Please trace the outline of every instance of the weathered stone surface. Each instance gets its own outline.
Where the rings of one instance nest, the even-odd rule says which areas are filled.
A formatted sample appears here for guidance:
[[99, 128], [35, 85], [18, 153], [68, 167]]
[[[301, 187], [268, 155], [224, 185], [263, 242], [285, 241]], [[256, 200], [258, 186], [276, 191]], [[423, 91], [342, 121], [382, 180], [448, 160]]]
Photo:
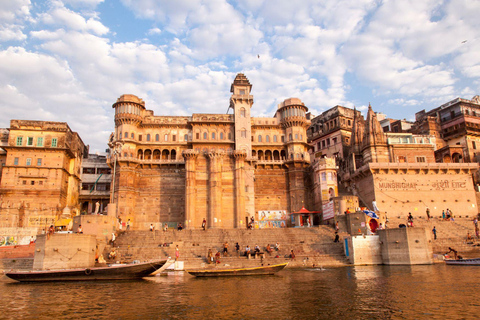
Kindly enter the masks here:
[[8, 145], [2, 147], [7, 153], [0, 186], [0, 225], [15, 227], [36, 227], [42, 230], [55, 222], [63, 213], [74, 214], [79, 212], [78, 204], [80, 177], [80, 167], [85, 147], [78, 134], [72, 131], [66, 123], [60, 122], [16, 120], [11, 120]]
[[53, 234], [51, 235], [41, 235], [37, 236], [33, 268], [38, 270], [59, 269], [84, 268], [92, 267], [95, 265], [96, 243], [96, 239], [95, 235], [79, 234]]

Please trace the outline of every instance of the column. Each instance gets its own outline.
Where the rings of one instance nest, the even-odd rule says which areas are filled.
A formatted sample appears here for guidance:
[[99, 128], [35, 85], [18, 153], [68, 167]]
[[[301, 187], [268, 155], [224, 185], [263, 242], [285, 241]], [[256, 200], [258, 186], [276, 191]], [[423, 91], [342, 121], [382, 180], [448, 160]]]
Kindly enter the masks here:
[[184, 224], [185, 228], [190, 229], [194, 227], [194, 217], [196, 202], [196, 178], [195, 174], [196, 164], [196, 159], [198, 155], [198, 152], [193, 150], [185, 150], [182, 154], [185, 160], [186, 179], [185, 202], [185, 222]]
[[221, 217], [222, 195], [222, 166], [224, 151], [220, 150], [216, 151], [217, 150], [208, 152], [209, 164], [209, 187], [208, 191], [209, 197], [209, 201], [207, 219], [207, 224], [209, 228], [218, 228], [220, 224], [219, 218]]
[[244, 150], [234, 150], [235, 166], [235, 177], [234, 175], [235, 183], [235, 199], [234, 222], [234, 228], [240, 228], [240, 221], [245, 215], [245, 159], [247, 155]]

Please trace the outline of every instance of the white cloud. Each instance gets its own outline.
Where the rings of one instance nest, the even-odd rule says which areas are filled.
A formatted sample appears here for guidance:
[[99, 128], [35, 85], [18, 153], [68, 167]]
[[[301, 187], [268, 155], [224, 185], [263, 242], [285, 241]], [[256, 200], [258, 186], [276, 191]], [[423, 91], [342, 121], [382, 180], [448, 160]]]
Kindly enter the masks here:
[[28, 37], [22, 32], [22, 27], [15, 25], [3, 25], [5, 26], [0, 26], [0, 41], [8, 41], [12, 40], [19, 41], [24, 40]]
[[31, 5], [29, 0], [4, 0], [0, 2], [0, 41], [24, 41], [27, 37], [23, 32], [24, 26], [21, 24], [27, 21], [31, 21], [30, 10]]
[[[20, 41], [24, 48], [7, 48], [0, 52], [0, 98], [2, 119], [11, 119], [11, 110], [24, 115], [68, 122], [81, 135], [85, 142], [97, 144], [93, 149], [102, 149], [114, 124], [111, 105], [120, 94], [131, 93], [141, 97], [156, 114], [187, 115], [194, 113], [225, 113], [228, 107], [230, 85], [238, 72], [244, 72], [252, 84], [255, 101], [252, 111], [254, 115], [273, 116], [278, 103], [287, 98], [298, 97], [315, 114], [339, 104], [347, 106], [360, 105], [365, 111], [371, 94], [379, 104], [397, 112], [414, 112], [417, 105], [422, 104], [436, 106], [464, 93], [470, 96], [480, 89], [480, 34], [478, 1], [461, 0], [454, 2], [423, 1], [325, 0], [232, 1], [222, 0], [121, 0], [125, 7], [136, 15], [134, 19], [112, 19], [118, 8], [99, 6], [102, 0], [51, 0], [46, 5], [32, 4], [27, 0], [0, 0], [0, 41]], [[403, 119], [409, 115], [391, 115]]]
[[153, 28], [149, 30], [148, 31], [148, 35], [157, 35], [161, 34], [162, 30], [156, 27], [154, 28]]
[[103, 0], [60, 0], [65, 4], [71, 5], [71, 6], [76, 8], [79, 7], [87, 6], [88, 7], [94, 7], [103, 2], [105, 1]]
[[9, 23], [18, 22], [18, 19], [27, 19], [30, 15], [30, 9], [31, 5], [30, 0], [2, 0], [0, 3], [0, 21], [3, 23]]
[[[355, 37], [344, 46], [343, 53], [347, 60], [349, 68], [355, 72], [358, 78], [370, 85], [376, 85], [382, 94], [388, 94], [392, 92], [406, 95], [447, 96], [452, 94], [454, 85], [456, 81], [453, 69], [444, 64], [436, 62], [429, 64], [419, 55], [413, 54], [418, 50], [410, 47], [411, 38], [418, 36], [418, 32], [426, 32], [433, 25], [438, 24], [429, 20], [436, 7], [436, 2], [412, 2], [410, 6], [396, 0], [383, 3], [374, 14], [363, 32]], [[434, 52], [422, 56], [435, 56]], [[421, 43], [422, 35], [418, 41], [416, 42]], [[406, 48], [406, 50], [399, 50], [399, 48]], [[435, 36], [428, 39], [435, 39]]]
[[43, 22], [51, 25], [58, 26], [77, 31], [93, 32], [97, 35], [104, 35], [108, 33], [109, 29], [100, 22], [95, 16], [90, 18], [87, 20], [80, 14], [62, 6], [60, 7], [56, 7], [49, 12], [40, 15]]
[[394, 99], [390, 99], [386, 102], [389, 104], [400, 105], [411, 106], [415, 106], [420, 104], [420, 102], [418, 100], [414, 99], [409, 99], [398, 98]]
[[57, 39], [61, 37], [65, 34], [65, 30], [61, 29], [57, 29], [59, 30], [51, 31], [47, 30], [31, 31], [30, 34], [31, 37], [36, 39], [48, 41], [46, 40], [53, 40]]

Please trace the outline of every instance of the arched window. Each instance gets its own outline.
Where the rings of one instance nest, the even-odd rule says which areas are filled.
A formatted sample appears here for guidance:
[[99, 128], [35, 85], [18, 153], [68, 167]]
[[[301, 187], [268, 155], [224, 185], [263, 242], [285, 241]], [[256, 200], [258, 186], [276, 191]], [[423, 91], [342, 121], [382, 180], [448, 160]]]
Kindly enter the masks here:
[[128, 138], [128, 132], [125, 132], [125, 136], [123, 137]]
[[150, 141], [151, 136], [149, 135], [151, 134], [147, 134], [146, 139], [146, 141]]
[[258, 142], [262, 142], [262, 137], [260, 134], [258, 137]]
[[159, 139], [159, 134], [156, 134], [155, 138], [155, 142], [156, 140], [158, 143]]
[[220, 132], [220, 140], [223, 140], [224, 138], [224, 133], [222, 132]]
[[207, 140], [207, 133], [205, 132], [203, 136], [203, 139], [206, 140]]
[[273, 142], [277, 142], [277, 137], [275, 134], [273, 137]]
[[292, 134], [289, 134], [289, 141], [293, 140]]
[[212, 140], [215, 140], [215, 132], [212, 132]]
[[246, 113], [245, 108], [241, 108], [240, 111], [240, 115], [241, 117], [245, 117], [246, 115]]
[[164, 141], [168, 141], [168, 134], [165, 134], [164, 137]]
[[241, 131], [241, 136], [242, 138], [246, 138], [246, 131], [247, 130], [243, 129]]
[[131, 133], [131, 139], [134, 139], [134, 135], [135, 137], [134, 133]]
[[184, 137], [184, 141], [188, 141], [188, 134], [185, 134]]
[[295, 139], [298, 140], [299, 136], [298, 134], [295, 134]]
[[266, 138], [266, 142], [269, 143], [270, 142], [270, 138], [267, 134]]

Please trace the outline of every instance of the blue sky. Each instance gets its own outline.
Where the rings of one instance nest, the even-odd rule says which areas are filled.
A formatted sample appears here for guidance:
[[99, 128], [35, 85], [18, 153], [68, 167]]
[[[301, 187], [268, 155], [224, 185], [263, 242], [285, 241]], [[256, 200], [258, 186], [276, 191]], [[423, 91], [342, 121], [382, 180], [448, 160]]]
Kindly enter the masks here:
[[253, 116], [273, 116], [278, 103], [289, 97], [299, 97], [315, 116], [336, 105], [365, 109], [370, 102], [375, 111], [384, 113], [391, 118], [413, 120], [415, 112], [425, 109], [429, 110], [458, 97], [470, 99], [480, 91], [480, 0], [441, 1], [301, 0], [247, 0], [241, 1], [211, 0], [0, 0], [0, 127], [8, 127], [10, 119], [66, 121], [91, 148], [92, 152], [105, 150], [109, 134], [114, 130], [112, 105], [121, 94], [134, 94], [145, 100], [147, 108], [159, 115], [190, 115], [194, 113], [225, 113], [229, 103], [230, 85], [238, 72], [244, 73], [253, 85], [254, 104], [252, 110]]

